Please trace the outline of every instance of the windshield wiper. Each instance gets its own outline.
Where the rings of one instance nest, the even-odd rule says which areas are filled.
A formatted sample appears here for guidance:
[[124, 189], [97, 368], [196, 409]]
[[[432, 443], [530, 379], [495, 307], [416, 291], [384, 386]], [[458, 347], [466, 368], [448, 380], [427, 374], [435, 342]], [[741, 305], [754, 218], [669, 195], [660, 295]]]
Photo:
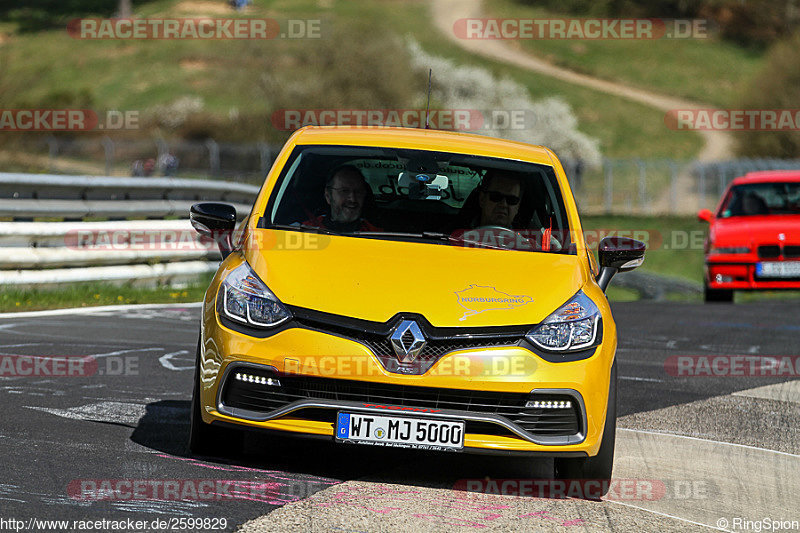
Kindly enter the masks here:
[[341, 234], [332, 230], [322, 227], [312, 226], [301, 224], [271, 224], [264, 229], [295, 230], [293, 231], [302, 230], [310, 230], [316, 233], [332, 235], [341, 235]]
[[450, 238], [449, 234], [438, 232], [432, 232], [426, 231], [417, 233], [405, 232], [386, 232], [381, 231], [377, 232], [358, 232], [357, 235], [365, 237], [390, 237], [423, 239], [436, 241], [449, 242]]

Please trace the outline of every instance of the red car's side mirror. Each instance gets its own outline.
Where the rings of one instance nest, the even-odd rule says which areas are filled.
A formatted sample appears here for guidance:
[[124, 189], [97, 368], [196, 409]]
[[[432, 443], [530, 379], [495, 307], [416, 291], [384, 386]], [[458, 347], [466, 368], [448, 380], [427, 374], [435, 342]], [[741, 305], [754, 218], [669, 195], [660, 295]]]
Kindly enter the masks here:
[[713, 219], [713, 215], [711, 211], [707, 209], [701, 209], [698, 213], [698, 220], [708, 222], [710, 223]]

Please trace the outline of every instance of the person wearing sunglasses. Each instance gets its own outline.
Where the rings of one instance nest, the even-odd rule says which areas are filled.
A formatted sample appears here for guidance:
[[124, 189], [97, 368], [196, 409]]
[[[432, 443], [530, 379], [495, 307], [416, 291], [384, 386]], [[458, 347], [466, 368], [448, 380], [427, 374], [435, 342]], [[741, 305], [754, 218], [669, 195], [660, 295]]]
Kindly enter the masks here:
[[[523, 186], [520, 176], [498, 170], [489, 170], [484, 177], [479, 190], [478, 202], [480, 210], [477, 227], [494, 227], [507, 228], [512, 231], [517, 231], [518, 236], [522, 237], [524, 241], [521, 245], [518, 238], [514, 242], [514, 246], [521, 248], [532, 245], [547, 251], [557, 251], [561, 249], [561, 244], [552, 234], [552, 227], [543, 227], [536, 217], [532, 224], [539, 233], [535, 237], [530, 234], [531, 229], [523, 227], [516, 228], [515, 220], [518, 214], [523, 195]], [[533, 238], [533, 241], [528, 241], [524, 237]]]
[[522, 185], [519, 178], [511, 174], [498, 171], [489, 171], [483, 179], [478, 198], [480, 210], [478, 226], [498, 226], [511, 229], [513, 226], [513, 222], [518, 213], [522, 196]]
[[334, 170], [326, 181], [324, 192], [324, 196], [330, 210], [330, 214], [325, 214], [304, 222], [303, 226], [322, 227], [330, 230], [343, 233], [382, 231], [361, 216], [369, 186], [360, 170], [352, 165], [343, 165]]

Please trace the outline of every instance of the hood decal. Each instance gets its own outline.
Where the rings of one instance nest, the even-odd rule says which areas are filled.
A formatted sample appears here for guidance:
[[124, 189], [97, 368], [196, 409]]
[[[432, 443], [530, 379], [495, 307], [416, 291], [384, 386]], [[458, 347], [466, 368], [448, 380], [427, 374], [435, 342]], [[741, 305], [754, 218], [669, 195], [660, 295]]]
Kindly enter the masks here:
[[472, 316], [491, 310], [507, 310], [534, 302], [531, 296], [523, 295], [513, 295], [499, 291], [495, 287], [472, 284], [466, 288], [455, 292], [458, 302], [465, 311], [463, 315], [459, 320], [463, 321]]

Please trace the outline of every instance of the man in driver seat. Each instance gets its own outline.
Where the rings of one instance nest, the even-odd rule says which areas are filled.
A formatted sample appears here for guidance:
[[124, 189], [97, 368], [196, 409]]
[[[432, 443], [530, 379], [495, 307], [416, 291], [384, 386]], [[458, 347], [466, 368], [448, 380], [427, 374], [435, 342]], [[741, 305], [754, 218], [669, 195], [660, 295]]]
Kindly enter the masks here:
[[513, 222], [518, 213], [522, 196], [522, 186], [519, 178], [514, 175], [495, 170], [489, 170], [483, 180], [478, 199], [480, 210], [477, 226], [498, 226], [511, 229], [513, 226]]
[[[478, 198], [480, 212], [476, 222], [472, 227], [485, 227], [492, 226], [516, 230], [521, 229], [520, 235], [527, 234], [528, 239], [533, 237], [537, 247], [541, 246], [542, 250], [561, 250], [561, 244], [552, 234], [552, 228], [542, 226], [535, 214], [531, 226], [542, 233], [535, 235], [531, 235], [526, 227], [515, 228], [515, 219], [518, 214], [523, 195], [523, 185], [520, 177], [511, 173], [492, 169], [487, 172], [482, 181]], [[520, 249], [527, 246], [519, 244]]]

